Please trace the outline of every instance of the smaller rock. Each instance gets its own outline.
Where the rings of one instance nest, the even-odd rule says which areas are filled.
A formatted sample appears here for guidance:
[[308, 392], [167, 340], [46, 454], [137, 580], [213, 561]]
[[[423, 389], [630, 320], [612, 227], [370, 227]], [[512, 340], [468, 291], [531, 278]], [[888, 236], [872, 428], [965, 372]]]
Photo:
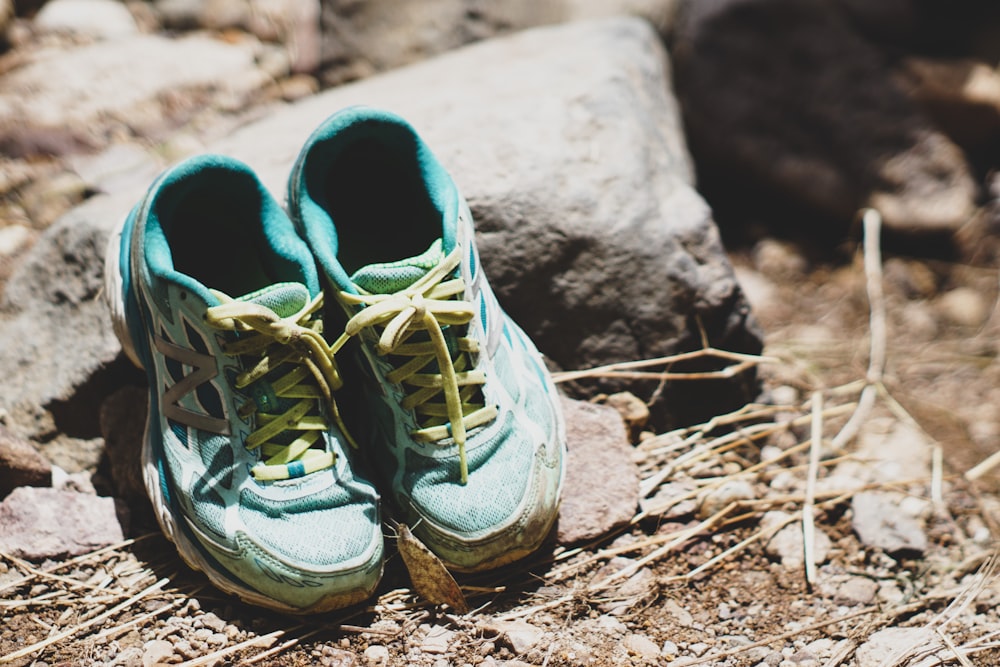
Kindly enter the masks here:
[[115, 501], [110, 498], [59, 490], [29, 487], [20, 487], [12, 492], [0, 505], [0, 525], [4, 528], [0, 535], [0, 551], [32, 561], [62, 558], [84, 554], [99, 548], [120, 542], [124, 539], [124, 533], [118, 517], [127, 513], [125, 506], [116, 507]]
[[[794, 521], [780, 529], [768, 542], [765, 549], [769, 556], [779, 559], [784, 567], [789, 568], [801, 567], [804, 562], [804, 539], [801, 521]], [[828, 536], [820, 528], [816, 526], [814, 538], [814, 560], [817, 565], [827, 560], [832, 543]], [[786, 521], [789, 515], [783, 512], [773, 511], [767, 513], [762, 517], [761, 524], [762, 529], [767, 530], [779, 523]]]
[[757, 497], [752, 485], [746, 480], [733, 480], [724, 483], [719, 487], [711, 490], [702, 497], [698, 512], [699, 518], [706, 519], [714, 515], [725, 508], [730, 504], [738, 501], [751, 500]]
[[502, 636], [511, 649], [517, 654], [525, 654], [542, 640], [544, 631], [537, 627], [523, 620], [513, 620], [511, 621], [499, 621], [491, 622], [485, 625], [486, 629]]
[[942, 315], [951, 322], [957, 325], [965, 327], [979, 327], [984, 323], [989, 315], [989, 306], [985, 298], [978, 291], [968, 287], [960, 287], [947, 292], [938, 299], [938, 306]]
[[679, 649], [675, 643], [671, 641], [666, 641], [661, 649], [661, 655], [668, 660], [672, 660], [676, 656], [678, 655]]
[[617, 412], [609, 407], [563, 398], [562, 404], [567, 430], [568, 455], [562, 503], [558, 523], [558, 539], [561, 544], [571, 544], [593, 539], [609, 532], [631, 520], [635, 513], [639, 498], [639, 472], [632, 459], [634, 451], [627, 439], [623, 423]]
[[626, 636], [623, 642], [623, 646], [631, 655], [635, 655], [648, 660], [657, 659], [660, 655], [660, 648], [648, 637], [641, 634], [631, 634]]
[[871, 635], [865, 643], [858, 647], [855, 656], [857, 667], [882, 667], [890, 663], [890, 659], [924, 643], [933, 637], [932, 631], [928, 628], [910, 627], [891, 627], [879, 631]]
[[419, 645], [422, 652], [427, 654], [442, 655], [447, 653], [449, 646], [455, 635], [455, 632], [444, 627], [435, 625], [426, 627], [426, 633], [421, 640]]
[[50, 486], [52, 479], [52, 469], [50, 464], [35, 448], [30, 442], [17, 436], [0, 425], [0, 499], [4, 498], [17, 487], [28, 486]]
[[31, 241], [34, 234], [30, 227], [20, 224], [11, 224], [0, 228], [0, 258], [3, 258], [5, 263], [15, 258]]
[[643, 401], [630, 392], [619, 392], [607, 396], [606, 404], [616, 409], [621, 416], [629, 431], [631, 442], [636, 442], [638, 435], [647, 424], [650, 414], [648, 405]]
[[132, 15], [124, 4], [111, 0], [49, 0], [35, 16], [34, 25], [36, 30], [47, 32], [62, 32], [102, 39], [111, 39], [138, 33], [138, 27]]
[[677, 519], [688, 515], [692, 515], [698, 510], [698, 504], [694, 497], [689, 494], [697, 487], [693, 480], [681, 480], [661, 485], [653, 496], [641, 499], [640, 504], [641, 510], [649, 516], [653, 516], [668, 520]]
[[154, 667], [168, 663], [174, 652], [174, 646], [168, 641], [161, 639], [157, 639], [144, 643], [142, 650], [142, 663], [143, 667]]
[[379, 665], [384, 665], [388, 663], [390, 657], [389, 650], [386, 646], [380, 645], [370, 645], [364, 652], [364, 657], [370, 664]]
[[856, 606], [872, 604], [876, 600], [879, 589], [879, 584], [871, 579], [859, 576], [851, 576], [837, 587], [833, 600], [835, 604], [846, 606]]
[[927, 548], [927, 537], [921, 521], [900, 511], [899, 507], [901, 495], [869, 491], [856, 494], [851, 502], [853, 511], [852, 528], [865, 546], [880, 548], [893, 557], [921, 556]]

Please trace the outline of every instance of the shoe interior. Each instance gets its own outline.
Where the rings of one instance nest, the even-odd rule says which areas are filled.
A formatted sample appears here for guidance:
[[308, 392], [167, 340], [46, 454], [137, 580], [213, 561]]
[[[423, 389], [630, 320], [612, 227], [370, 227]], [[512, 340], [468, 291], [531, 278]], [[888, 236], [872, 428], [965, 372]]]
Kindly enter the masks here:
[[278, 279], [267, 259], [269, 255], [262, 232], [262, 219], [269, 214], [262, 194], [252, 174], [221, 167], [201, 169], [189, 177], [166, 184], [159, 195], [155, 212], [166, 237], [175, 270], [191, 277], [208, 287], [233, 296], [239, 296], [276, 283]]
[[352, 135], [338, 138], [346, 143], [315, 165], [320, 168], [313, 171], [310, 191], [322, 194], [323, 204], [335, 224], [339, 241], [338, 258], [348, 275], [369, 264], [398, 261], [420, 254], [441, 234], [442, 213], [437, 207], [425, 179], [426, 164], [422, 164], [417, 146], [409, 128], [376, 121], [370, 121], [347, 128]]

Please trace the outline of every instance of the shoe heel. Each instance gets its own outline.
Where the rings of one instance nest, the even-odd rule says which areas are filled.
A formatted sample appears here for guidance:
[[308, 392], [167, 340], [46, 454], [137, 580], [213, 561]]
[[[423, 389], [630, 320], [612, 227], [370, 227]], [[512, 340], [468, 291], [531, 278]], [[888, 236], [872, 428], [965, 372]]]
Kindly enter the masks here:
[[134, 217], [134, 212], [123, 217], [110, 234], [105, 251], [104, 294], [110, 313], [114, 332], [128, 358], [140, 369], [144, 368], [144, 364], [132, 338], [128, 324], [127, 312], [130, 306], [136, 308], [134, 297], [126, 286], [129, 256], [127, 251], [122, 248], [122, 240], [126, 227], [131, 227], [130, 223]]

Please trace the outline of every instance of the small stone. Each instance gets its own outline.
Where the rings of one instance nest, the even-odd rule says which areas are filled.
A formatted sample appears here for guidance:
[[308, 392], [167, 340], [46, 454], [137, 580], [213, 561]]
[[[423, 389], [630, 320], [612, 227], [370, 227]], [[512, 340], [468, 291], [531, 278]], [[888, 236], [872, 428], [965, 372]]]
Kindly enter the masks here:
[[980, 327], [989, 315], [989, 306], [984, 296], [974, 289], [967, 287], [960, 287], [946, 293], [939, 298], [937, 304], [943, 316], [954, 324], [965, 327]]
[[710, 647], [707, 643], [699, 642], [689, 645], [688, 650], [696, 657], [700, 657], [706, 653]]
[[698, 513], [700, 519], [706, 519], [714, 515], [734, 502], [755, 499], [756, 494], [752, 485], [744, 480], [734, 480], [723, 483], [720, 487], [711, 490], [702, 498]]
[[617, 635], [624, 635], [628, 629], [620, 620], [610, 616], [600, 616], [597, 621], [597, 626], [608, 634]]
[[455, 632], [444, 627], [440, 626], [430, 626], [426, 634], [420, 642], [420, 648], [424, 653], [440, 655], [447, 653], [450, 644], [455, 635]]
[[673, 656], [677, 656], [679, 651], [678, 646], [674, 642], [670, 641], [666, 641], [663, 645], [660, 652], [662, 656], [669, 659]]
[[664, 605], [664, 611], [671, 615], [679, 626], [689, 628], [693, 626], [694, 621], [693, 617], [689, 612], [673, 599], [668, 599]]
[[111, 0], [49, 0], [36, 15], [34, 22], [36, 30], [48, 32], [62, 32], [104, 39], [110, 39], [134, 34], [138, 32], [138, 27], [133, 17], [124, 4]]
[[898, 655], [908, 649], [921, 645], [933, 637], [932, 631], [927, 628], [917, 628], [892, 627], [881, 630], [871, 635], [865, 643], [858, 647], [855, 656], [857, 667], [881, 667], [887, 664], [892, 656]]
[[8, 224], [0, 229], [0, 257], [5, 258], [13, 258], [29, 244], [33, 238], [34, 234], [30, 227], [20, 224]]
[[0, 499], [6, 496], [17, 487], [26, 486], [34, 486], [39, 487], [50, 486], [52, 481], [52, 468], [48, 461], [41, 455], [29, 441], [20, 437], [0, 426]]
[[641, 634], [631, 634], [626, 636], [623, 641], [623, 645], [630, 654], [639, 656], [645, 659], [652, 659], [660, 656], [660, 648], [648, 637]]
[[[765, 548], [769, 556], [779, 559], [784, 567], [789, 568], [801, 567], [804, 562], [804, 539], [801, 521], [793, 521], [777, 531], [768, 542]], [[830, 539], [821, 528], [815, 526], [813, 550], [815, 564], [821, 564], [827, 560], [832, 543]], [[765, 513], [761, 521], [761, 528], [767, 530], [779, 523], [787, 521], [789, 517], [786, 513], [775, 511]]]
[[607, 396], [606, 404], [618, 411], [629, 430], [631, 442], [635, 442], [639, 434], [646, 425], [650, 416], [649, 408], [646, 403], [630, 392], [619, 392]]
[[640, 500], [640, 508], [647, 516], [656, 517], [666, 520], [677, 519], [688, 515], [692, 515], [698, 510], [698, 503], [696, 499], [690, 496], [690, 492], [694, 490], [696, 486], [693, 480], [682, 480], [663, 484], [659, 487], [654, 495]]
[[[562, 398], [562, 405], [567, 431], [568, 454], [562, 504], [558, 521], [558, 541], [562, 544], [571, 544], [590, 540], [608, 533], [632, 519], [639, 501], [639, 476], [637, 467], [632, 461], [633, 449], [628, 441], [622, 421], [616, 411], [610, 407]], [[601, 465], [595, 466], [593, 461], [600, 461]]]
[[870, 547], [880, 548], [891, 556], [907, 556], [922, 555], [927, 547], [927, 538], [922, 522], [900, 511], [899, 506], [902, 494], [890, 494], [873, 491], [857, 493], [852, 500], [852, 527], [863, 544]]
[[525, 654], [540, 642], [544, 633], [541, 629], [525, 621], [520, 620], [500, 621], [489, 623], [486, 628], [503, 636], [510, 647], [517, 654]]
[[0, 526], [5, 527], [0, 536], [0, 551], [32, 561], [81, 555], [102, 547], [123, 541], [124, 533], [118, 516], [127, 512], [125, 506], [116, 506], [116, 502], [110, 498], [45, 488], [21, 487], [12, 492], [0, 505]]
[[168, 641], [161, 639], [157, 639], [144, 643], [142, 650], [142, 663], [143, 667], [152, 667], [167, 663], [174, 653], [174, 645]]
[[872, 604], [877, 598], [879, 587], [877, 582], [865, 577], [852, 576], [838, 586], [833, 597], [835, 604], [846, 606], [855, 606]]
[[389, 650], [386, 646], [380, 645], [370, 645], [364, 652], [364, 657], [370, 664], [379, 665], [384, 665], [388, 663], [390, 655]]

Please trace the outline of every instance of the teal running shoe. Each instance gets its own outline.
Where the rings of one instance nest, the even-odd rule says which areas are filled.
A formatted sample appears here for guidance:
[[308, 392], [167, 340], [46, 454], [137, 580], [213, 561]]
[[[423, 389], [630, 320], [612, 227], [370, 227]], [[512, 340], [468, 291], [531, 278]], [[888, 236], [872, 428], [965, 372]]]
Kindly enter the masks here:
[[254, 604], [290, 613], [323, 612], [367, 599], [382, 575], [383, 552], [378, 493], [355, 469], [331, 394], [342, 384], [329, 347], [322, 336], [323, 297], [313, 258], [283, 211], [247, 166], [222, 156], [200, 156], [166, 170], [110, 239], [106, 265], [106, 288], [114, 326], [126, 354], [149, 375], [149, 407], [142, 454], [145, 484], [161, 527], [188, 565], [206, 573], [215, 586]]
[[556, 519], [564, 467], [565, 436], [557, 394], [542, 359], [532, 342], [499, 306], [479, 263], [470, 211], [449, 175], [406, 121], [386, 112], [356, 106], [333, 115], [313, 133], [300, 153], [290, 178], [289, 205], [292, 216], [328, 280], [329, 296], [343, 308], [343, 332], [338, 339], [329, 314], [327, 336], [340, 357], [354, 361], [364, 392], [357, 408], [359, 445], [371, 458], [385, 484], [383, 488], [414, 533], [453, 570], [478, 572], [522, 558], [540, 546]]

